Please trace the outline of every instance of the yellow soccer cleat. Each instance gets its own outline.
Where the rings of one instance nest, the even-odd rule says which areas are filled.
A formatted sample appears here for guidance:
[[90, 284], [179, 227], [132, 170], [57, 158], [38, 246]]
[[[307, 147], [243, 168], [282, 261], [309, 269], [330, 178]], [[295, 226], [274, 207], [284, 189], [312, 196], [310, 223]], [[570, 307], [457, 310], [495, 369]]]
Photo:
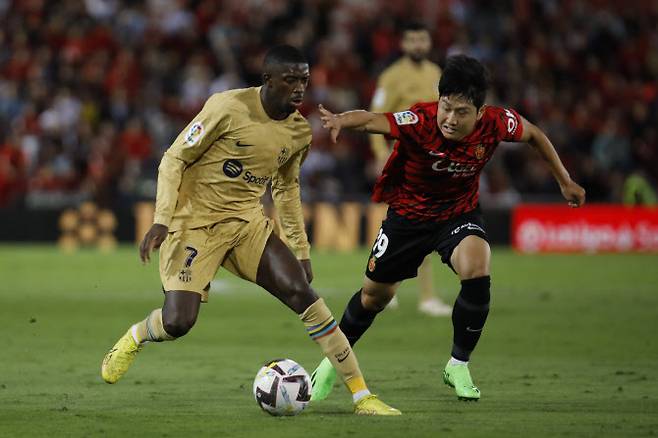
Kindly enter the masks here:
[[366, 415], [389, 416], [397, 416], [401, 415], [401, 411], [390, 406], [383, 402], [374, 394], [369, 395], [364, 397], [355, 404], [354, 413], [358, 415]]
[[129, 329], [117, 342], [104, 357], [101, 370], [102, 377], [105, 382], [112, 384], [118, 381], [126, 372], [134, 360], [138, 352], [142, 349], [142, 345], [138, 345], [131, 334], [131, 329]]

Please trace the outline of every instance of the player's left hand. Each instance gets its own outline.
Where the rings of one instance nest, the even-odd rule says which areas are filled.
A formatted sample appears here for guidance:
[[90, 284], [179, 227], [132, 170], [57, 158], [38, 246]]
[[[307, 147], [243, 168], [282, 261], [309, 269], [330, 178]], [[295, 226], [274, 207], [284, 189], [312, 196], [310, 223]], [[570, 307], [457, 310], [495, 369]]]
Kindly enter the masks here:
[[336, 143], [338, 135], [341, 129], [341, 126], [339, 121], [335, 114], [331, 112], [326, 109], [320, 104], [318, 108], [321, 114], [321, 119], [323, 128], [329, 129], [331, 138], [333, 143]]
[[586, 194], [584, 188], [579, 185], [572, 180], [569, 180], [568, 182], [560, 186], [563, 197], [567, 200], [570, 207], [574, 208], [582, 206], [585, 202]]
[[164, 225], [155, 223], [151, 227], [144, 237], [139, 247], [140, 258], [143, 263], [148, 263], [150, 260], [150, 254], [155, 248], [159, 248], [167, 236], [168, 232], [168, 227]]
[[313, 274], [310, 259], [303, 259], [305, 260], [300, 260], [300, 262], [305, 272], [307, 280], [309, 284], [312, 282], [313, 278]]

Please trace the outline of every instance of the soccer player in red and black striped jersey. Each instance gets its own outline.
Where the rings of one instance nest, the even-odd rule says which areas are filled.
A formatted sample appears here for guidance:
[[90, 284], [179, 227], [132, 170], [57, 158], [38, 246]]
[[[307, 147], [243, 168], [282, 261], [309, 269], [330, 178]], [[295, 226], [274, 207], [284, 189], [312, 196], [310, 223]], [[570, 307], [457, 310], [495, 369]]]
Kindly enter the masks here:
[[[416, 276], [418, 266], [429, 253], [436, 251], [461, 280], [461, 289], [454, 305], [452, 319], [454, 332], [451, 356], [443, 372], [444, 382], [454, 388], [459, 399], [476, 400], [480, 398], [480, 390], [473, 384], [467, 364], [482, 332], [489, 311], [490, 291], [490, 249], [478, 204], [479, 175], [501, 141], [526, 142], [536, 149], [546, 161], [560, 187], [563, 196], [573, 208], [585, 203], [585, 190], [572, 180], [551, 143], [544, 133], [513, 110], [484, 104], [487, 86], [487, 76], [484, 67], [475, 59], [462, 54], [448, 58], [440, 81], [438, 102], [418, 103], [407, 110], [395, 113], [374, 113], [358, 110], [335, 115], [321, 107], [323, 126], [330, 130], [334, 142], [342, 128], [347, 128], [387, 135], [398, 140], [374, 189], [373, 200], [388, 203], [389, 209], [368, 260], [363, 288], [353, 296], [344, 312], [340, 326], [352, 345], [364, 334], [376, 316], [393, 297], [402, 280]], [[313, 374], [313, 400], [327, 398], [336, 375], [328, 361], [323, 361]]]

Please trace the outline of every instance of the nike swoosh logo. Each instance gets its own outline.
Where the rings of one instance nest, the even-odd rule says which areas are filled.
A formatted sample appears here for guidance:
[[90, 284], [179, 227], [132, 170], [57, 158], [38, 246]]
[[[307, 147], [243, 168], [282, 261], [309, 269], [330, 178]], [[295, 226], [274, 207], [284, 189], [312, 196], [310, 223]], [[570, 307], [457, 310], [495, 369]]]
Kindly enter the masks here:
[[351, 351], [348, 351], [348, 354], [343, 357], [342, 359], [338, 357], [336, 357], [337, 361], [340, 363], [341, 363], [350, 355]]
[[481, 332], [483, 328], [477, 329], [473, 329], [470, 327], [466, 327], [466, 330], [470, 332]]
[[242, 141], [237, 141], [236, 144], [237, 147], [248, 147], [255, 146], [251, 144], [247, 144], [240, 142]]

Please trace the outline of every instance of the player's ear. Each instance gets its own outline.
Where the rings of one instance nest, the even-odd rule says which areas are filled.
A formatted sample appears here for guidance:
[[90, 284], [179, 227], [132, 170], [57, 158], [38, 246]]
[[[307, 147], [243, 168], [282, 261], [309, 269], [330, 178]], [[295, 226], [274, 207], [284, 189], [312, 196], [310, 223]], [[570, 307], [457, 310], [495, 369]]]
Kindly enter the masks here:
[[262, 77], [263, 84], [266, 84], [271, 78], [272, 77], [270, 73], [264, 73], [263, 72]]
[[484, 113], [486, 107], [487, 106], [483, 104], [479, 109], [477, 113], [477, 120], [480, 120]]

